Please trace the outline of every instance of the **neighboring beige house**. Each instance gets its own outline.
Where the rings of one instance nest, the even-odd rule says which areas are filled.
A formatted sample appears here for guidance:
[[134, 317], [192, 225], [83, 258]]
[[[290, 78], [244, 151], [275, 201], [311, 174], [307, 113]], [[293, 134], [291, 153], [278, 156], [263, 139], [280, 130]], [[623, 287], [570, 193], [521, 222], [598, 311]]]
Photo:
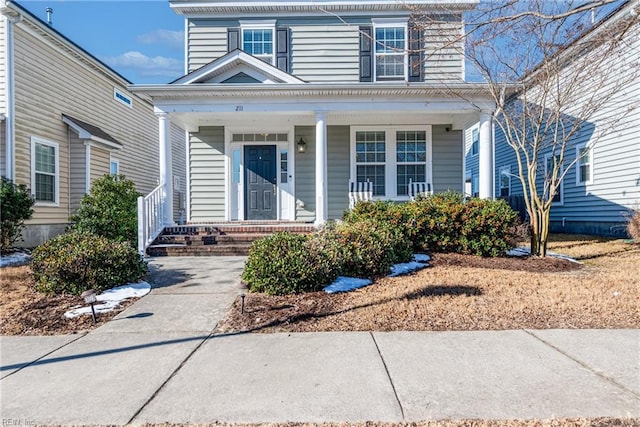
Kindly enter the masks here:
[[[34, 213], [23, 234], [25, 247], [34, 246], [63, 231], [83, 196], [90, 188], [91, 182], [105, 174], [118, 173], [135, 180], [137, 190], [146, 195], [159, 184], [158, 120], [149, 99], [127, 91], [129, 81], [15, 2], [0, 0], [0, 174], [28, 186], [36, 197]], [[183, 203], [185, 179], [185, 132], [174, 124], [168, 129], [172, 155], [172, 181], [176, 189], [173, 196], [174, 217], [179, 220]]]

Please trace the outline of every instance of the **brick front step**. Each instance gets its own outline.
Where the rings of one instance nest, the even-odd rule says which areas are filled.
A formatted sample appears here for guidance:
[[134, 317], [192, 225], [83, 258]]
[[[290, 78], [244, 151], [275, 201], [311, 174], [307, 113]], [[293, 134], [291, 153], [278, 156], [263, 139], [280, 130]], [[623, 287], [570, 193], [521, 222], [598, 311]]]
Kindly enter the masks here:
[[247, 255], [251, 244], [234, 244], [232, 245], [213, 245], [195, 246], [173, 245], [152, 245], [147, 250], [148, 256], [202, 256]]
[[252, 242], [260, 238], [282, 231], [287, 231], [294, 233], [308, 234], [315, 231], [315, 227], [309, 223], [273, 222], [234, 222], [210, 224], [190, 224], [182, 226], [167, 227], [151, 246], [146, 250], [149, 256], [204, 256], [227, 255], [247, 255]]

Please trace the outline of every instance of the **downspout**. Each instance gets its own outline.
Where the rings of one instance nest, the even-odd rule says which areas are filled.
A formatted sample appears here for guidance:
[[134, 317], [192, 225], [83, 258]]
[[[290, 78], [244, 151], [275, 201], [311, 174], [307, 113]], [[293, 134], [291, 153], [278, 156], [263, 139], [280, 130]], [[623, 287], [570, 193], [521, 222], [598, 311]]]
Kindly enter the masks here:
[[5, 74], [5, 83], [4, 88], [6, 108], [5, 117], [5, 159], [6, 163], [5, 168], [5, 176], [13, 182], [15, 179], [15, 110], [14, 59], [14, 25], [21, 21], [22, 15], [10, 7], [10, 1], [5, 1], [0, 10], [0, 15], [4, 16], [5, 22], [5, 60], [4, 64]]

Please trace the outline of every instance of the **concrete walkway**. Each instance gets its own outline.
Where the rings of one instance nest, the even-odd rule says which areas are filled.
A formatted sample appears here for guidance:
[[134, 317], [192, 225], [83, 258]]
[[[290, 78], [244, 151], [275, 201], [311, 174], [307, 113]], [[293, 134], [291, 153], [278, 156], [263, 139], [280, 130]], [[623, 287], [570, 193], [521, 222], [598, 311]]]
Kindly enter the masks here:
[[640, 330], [568, 330], [469, 332], [328, 333], [211, 335], [212, 330], [238, 294], [237, 286], [244, 257], [214, 258], [160, 258], [152, 260], [154, 290], [107, 324], [87, 334], [50, 337], [1, 337], [0, 398], [1, 417], [6, 423], [109, 424], [240, 422], [409, 421], [451, 418], [520, 419], [578, 417], [640, 417]]

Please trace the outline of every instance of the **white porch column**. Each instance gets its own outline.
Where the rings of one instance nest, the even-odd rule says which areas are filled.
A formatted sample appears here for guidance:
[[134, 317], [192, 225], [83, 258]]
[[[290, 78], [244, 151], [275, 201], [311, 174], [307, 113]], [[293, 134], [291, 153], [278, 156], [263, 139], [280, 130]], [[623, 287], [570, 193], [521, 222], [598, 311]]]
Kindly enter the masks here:
[[156, 113], [159, 119], [159, 158], [160, 180], [160, 185], [163, 185], [164, 191], [164, 207], [165, 217], [164, 221], [166, 225], [174, 225], [173, 214], [173, 198], [172, 163], [170, 121], [169, 114], [162, 112]]
[[326, 112], [316, 112], [316, 132], [315, 145], [316, 149], [315, 168], [316, 172], [315, 176], [316, 186], [316, 214], [315, 225], [317, 226], [326, 222], [328, 216], [327, 193], [327, 139]]
[[492, 125], [492, 114], [484, 111], [480, 113], [479, 136], [479, 197], [483, 199], [493, 198], [493, 193], [494, 178], [493, 171], [493, 148]]

